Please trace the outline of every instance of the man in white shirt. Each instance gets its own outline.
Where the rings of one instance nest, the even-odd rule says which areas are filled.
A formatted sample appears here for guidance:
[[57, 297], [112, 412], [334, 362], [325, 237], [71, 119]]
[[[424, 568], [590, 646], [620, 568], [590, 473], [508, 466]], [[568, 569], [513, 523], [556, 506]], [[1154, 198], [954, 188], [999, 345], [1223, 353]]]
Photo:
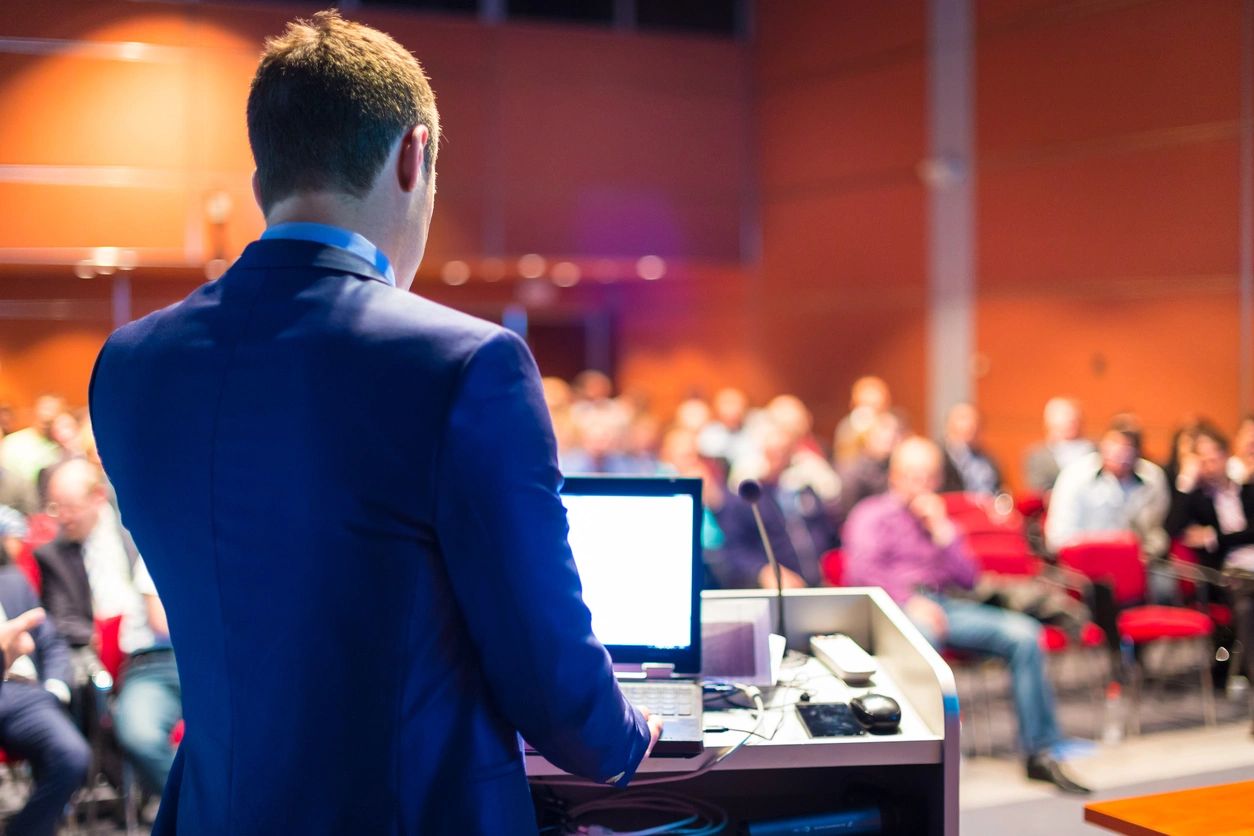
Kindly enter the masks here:
[[78, 680], [98, 664], [94, 647], [94, 621], [120, 617], [118, 644], [127, 659], [114, 715], [114, 726], [120, 745], [134, 764], [145, 787], [156, 794], [161, 791], [175, 754], [169, 739], [170, 731], [182, 716], [180, 688], [164, 610], [145, 566], [109, 501], [98, 466], [77, 458], [59, 465], [48, 478], [49, 510], [61, 527], [57, 539], [35, 551], [44, 580], [44, 602], [50, 616], [74, 648]]
[[1046, 542], [1052, 552], [1076, 543], [1135, 535], [1150, 564], [1149, 582], [1151, 598], [1157, 602], [1170, 602], [1176, 598], [1176, 578], [1155, 566], [1167, 553], [1170, 544], [1163, 523], [1169, 508], [1170, 496], [1166, 478], [1161, 468], [1140, 456], [1141, 436], [1139, 425], [1131, 415], [1115, 416], [1100, 442], [1098, 452], [1084, 456], [1062, 470], [1054, 486], [1045, 527]]

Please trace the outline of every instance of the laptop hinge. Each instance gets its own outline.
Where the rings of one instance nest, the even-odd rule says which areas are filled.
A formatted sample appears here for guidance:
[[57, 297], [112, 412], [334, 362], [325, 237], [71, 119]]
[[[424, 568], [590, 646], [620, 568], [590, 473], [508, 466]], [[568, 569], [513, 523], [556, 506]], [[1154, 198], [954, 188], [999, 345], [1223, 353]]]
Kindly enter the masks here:
[[669, 679], [674, 677], [675, 667], [673, 663], [644, 663], [641, 667], [646, 679], [650, 680], [655, 679]]

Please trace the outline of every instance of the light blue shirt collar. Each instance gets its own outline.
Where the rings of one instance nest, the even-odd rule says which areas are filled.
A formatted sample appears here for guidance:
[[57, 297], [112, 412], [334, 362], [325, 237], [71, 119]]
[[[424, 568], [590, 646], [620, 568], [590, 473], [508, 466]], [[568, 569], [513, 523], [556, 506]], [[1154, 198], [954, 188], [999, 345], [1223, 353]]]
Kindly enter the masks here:
[[396, 287], [395, 273], [386, 255], [365, 237], [353, 231], [331, 225], [309, 222], [289, 222], [276, 225], [265, 230], [261, 236], [261, 240], [278, 239], [288, 239], [308, 241], [318, 243], [348, 251], [362, 258], [374, 266], [391, 286]]

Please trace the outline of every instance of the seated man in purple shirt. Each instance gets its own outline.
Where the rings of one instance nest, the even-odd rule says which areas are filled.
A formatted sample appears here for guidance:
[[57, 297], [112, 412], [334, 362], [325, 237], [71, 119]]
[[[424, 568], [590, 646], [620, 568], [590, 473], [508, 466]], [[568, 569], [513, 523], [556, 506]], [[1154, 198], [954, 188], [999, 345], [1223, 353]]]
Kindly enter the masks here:
[[1068, 792], [1087, 793], [1087, 789], [1071, 779], [1052, 756], [1050, 749], [1059, 740], [1051, 685], [1046, 679], [1039, 641], [1040, 625], [1029, 616], [949, 596], [948, 590], [973, 586], [977, 570], [961, 534], [947, 517], [943, 501], [935, 493], [941, 481], [942, 457], [939, 447], [922, 437], [912, 437], [902, 442], [891, 456], [888, 493], [866, 498], [852, 510], [843, 530], [846, 584], [884, 587], [933, 645], [999, 656], [1009, 665], [1022, 747], [1027, 754], [1027, 777], [1047, 781]]

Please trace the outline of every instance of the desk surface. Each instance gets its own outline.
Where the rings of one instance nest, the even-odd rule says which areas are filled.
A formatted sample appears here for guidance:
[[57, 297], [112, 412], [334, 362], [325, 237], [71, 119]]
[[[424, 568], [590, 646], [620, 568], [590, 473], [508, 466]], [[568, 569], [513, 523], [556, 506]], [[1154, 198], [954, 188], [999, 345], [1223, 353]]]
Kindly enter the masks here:
[[1234, 836], [1238, 834], [1254, 834], [1254, 780], [1202, 788], [1094, 803], [1085, 806], [1085, 821], [1130, 836]]
[[[880, 669], [873, 680], [873, 687], [850, 688], [817, 661], [807, 657], [803, 664], [786, 667], [781, 674], [781, 684], [766, 692], [766, 712], [755, 736], [715, 768], [722, 770], [777, 769], [781, 768], [941, 763], [942, 736], [931, 731], [888, 673]], [[895, 698], [903, 708], [900, 732], [890, 736], [864, 736], [810, 739], [794, 708], [804, 692], [810, 692], [813, 702], [845, 702], [869, 689]], [[746, 710], [713, 710], [707, 707], [704, 714], [705, 727], [723, 727], [736, 730], [705, 734], [705, 754], [691, 759], [652, 758], [642, 763], [639, 773], [687, 772], [699, 769], [718, 753], [742, 741], [749, 730], [754, 729], [753, 712]], [[533, 777], [563, 774], [537, 754], [526, 756], [527, 773]]]

